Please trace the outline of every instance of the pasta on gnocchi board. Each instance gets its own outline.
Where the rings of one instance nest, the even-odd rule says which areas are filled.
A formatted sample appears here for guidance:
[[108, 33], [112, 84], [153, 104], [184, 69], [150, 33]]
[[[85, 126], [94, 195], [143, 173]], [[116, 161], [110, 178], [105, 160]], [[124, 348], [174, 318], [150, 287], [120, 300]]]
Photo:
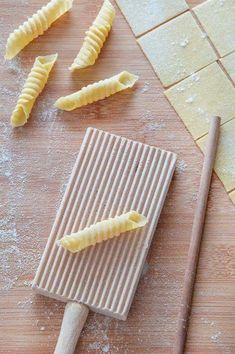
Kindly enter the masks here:
[[[95, 129], [88, 128], [84, 140], [54, 224], [33, 283], [33, 288], [40, 294], [67, 302], [74, 301], [87, 305], [89, 309], [118, 319], [126, 320], [143, 267], [170, 184], [175, 169], [176, 154]], [[133, 209], [146, 217], [148, 221], [144, 228], [133, 230], [131, 234], [125, 232], [120, 236], [87, 248], [80, 252], [73, 254], [67, 250], [58, 246], [58, 242], [63, 236], [74, 233], [100, 221], [126, 213]]]
[[[179, 118], [164, 96], [163, 87], [137, 43], [127, 23], [115, 3], [116, 17], [110, 34], [95, 65], [72, 76], [68, 69], [83, 43], [85, 32], [97, 15], [102, 5], [102, 0], [84, 1], [75, 0], [72, 9], [55, 22], [44, 34], [33, 41], [12, 61], [0, 61], [1, 75], [1, 121], [0, 126], [1, 138], [0, 157], [1, 185], [0, 210], [1, 224], [0, 229], [1, 241], [4, 234], [12, 239], [1, 243], [1, 309], [0, 354], [15, 353], [52, 354], [60, 327], [64, 308], [63, 303], [40, 296], [33, 296], [30, 286], [46, 243], [67, 179], [87, 128], [91, 126], [168, 150], [177, 152], [179, 156], [175, 176], [160, 219], [158, 231], [154, 238], [138, 287], [128, 320], [124, 322], [108, 319], [98, 314], [91, 314], [82, 337], [76, 349], [77, 353], [99, 354], [103, 351], [111, 354], [126, 353], [135, 354], [171, 353], [173, 344], [183, 277], [202, 161], [202, 154], [195, 144]], [[235, 214], [234, 208], [218, 178], [214, 175], [208, 210], [208, 221], [205, 228], [203, 247], [195, 292], [194, 310], [191, 319], [187, 352], [193, 354], [204, 353], [216, 354], [235, 352], [235, 323], [233, 315], [234, 291], [234, 278], [233, 274]], [[139, 80], [135, 88], [70, 112], [59, 112], [52, 106], [57, 98], [79, 90], [84, 86], [111, 76], [125, 69], [139, 76]], [[36, 101], [27, 124], [22, 128], [12, 130], [9, 124], [9, 117], [14, 109], [20, 92], [37, 56], [46, 55], [58, 52], [58, 59], [51, 73], [45, 88]], [[49, 1], [46, 0], [1, 1], [1, 27], [3, 35], [0, 39], [3, 55], [8, 34]], [[198, 0], [187, 1], [190, 7], [203, 2]]]

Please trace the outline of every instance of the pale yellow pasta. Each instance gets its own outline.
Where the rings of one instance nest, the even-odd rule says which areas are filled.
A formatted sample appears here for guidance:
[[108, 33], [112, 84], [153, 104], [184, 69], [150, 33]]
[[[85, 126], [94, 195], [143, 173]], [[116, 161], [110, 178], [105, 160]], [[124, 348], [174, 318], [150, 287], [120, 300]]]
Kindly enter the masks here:
[[54, 54], [55, 55], [41, 56], [37, 57], [20, 95], [16, 106], [12, 114], [11, 119], [11, 125], [14, 127], [18, 127], [24, 125], [27, 121], [29, 117], [31, 111], [36, 99], [43, 89], [48, 79], [51, 70], [56, 60], [58, 55]]
[[115, 10], [112, 4], [107, 0], [105, 0], [101, 9], [98, 15], [92, 25], [86, 33], [86, 37], [85, 38], [82, 46], [70, 69], [71, 70], [81, 69], [93, 65], [98, 57], [106, 39], [111, 29], [112, 25], [115, 15]]
[[147, 221], [146, 217], [140, 214], [135, 211], [131, 211], [127, 213], [104, 221], [99, 222], [76, 233], [72, 233], [71, 235], [67, 235], [58, 241], [59, 245], [73, 253], [78, 252], [88, 247], [115, 237], [116, 237], [125, 232], [137, 229], [146, 225]]
[[235, 190], [230, 193], [229, 194], [230, 199], [231, 199], [235, 206]]
[[5, 59], [11, 59], [14, 57], [26, 46], [34, 39], [43, 34], [51, 25], [55, 21], [72, 7], [73, 0], [52, 0], [45, 6], [44, 6], [39, 10], [31, 17], [21, 25], [13, 32], [9, 36], [7, 41]]
[[112, 77], [89, 85], [83, 88], [79, 91], [67, 96], [59, 98], [55, 103], [56, 107], [63, 110], [68, 111], [78, 108], [105, 98], [110, 96], [120, 91], [124, 90], [133, 86], [138, 79], [138, 76], [132, 74], [126, 71], [123, 71], [117, 75]]

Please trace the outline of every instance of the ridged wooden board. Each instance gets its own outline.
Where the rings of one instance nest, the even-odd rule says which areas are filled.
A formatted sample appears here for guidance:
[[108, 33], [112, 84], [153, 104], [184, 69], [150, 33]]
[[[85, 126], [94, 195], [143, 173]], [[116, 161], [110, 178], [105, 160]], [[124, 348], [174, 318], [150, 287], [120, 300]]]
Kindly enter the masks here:
[[[43, 256], [32, 287], [38, 292], [44, 295], [65, 301], [77, 301], [87, 305], [92, 310], [121, 319], [126, 319], [143, 266], [175, 168], [176, 158], [175, 154], [92, 128], [88, 128], [69, 183], [59, 210]], [[89, 248], [76, 254], [72, 254], [57, 245], [56, 240], [66, 234], [72, 233], [101, 220], [121, 214], [134, 209], [146, 216], [149, 221], [146, 227]]]

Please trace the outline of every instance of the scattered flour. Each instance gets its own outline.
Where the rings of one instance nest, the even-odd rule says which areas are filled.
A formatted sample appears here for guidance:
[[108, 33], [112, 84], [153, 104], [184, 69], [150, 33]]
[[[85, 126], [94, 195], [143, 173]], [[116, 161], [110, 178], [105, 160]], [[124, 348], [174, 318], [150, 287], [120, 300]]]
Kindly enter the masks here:
[[203, 115], [204, 113], [205, 115], [205, 111], [200, 107], [198, 107], [197, 110], [198, 113]]
[[184, 48], [189, 44], [189, 40], [187, 38], [183, 39], [180, 43], [180, 46]]
[[17, 232], [15, 228], [7, 230], [0, 230], [0, 242], [12, 242], [17, 241], [18, 237]]
[[157, 119], [155, 114], [149, 110], [145, 110], [141, 115], [142, 122], [143, 120], [145, 133], [152, 132], [159, 130], [165, 127], [165, 124], [163, 120], [161, 119], [157, 121], [156, 121]]
[[149, 82], [145, 82], [143, 88], [141, 89], [141, 93], [146, 93], [148, 90], [149, 92], [150, 86]]
[[142, 119], [145, 120], [151, 120], [155, 119], [155, 115], [149, 110], [147, 110], [143, 112], [141, 116]]
[[21, 61], [20, 56], [18, 56], [10, 61], [6, 61], [0, 62], [0, 69], [4, 70], [5, 80], [0, 82], [0, 99], [2, 104], [1, 111], [1, 133], [3, 137], [6, 137], [6, 132], [8, 136], [12, 136], [11, 128], [6, 125], [6, 121], [8, 124], [12, 110], [13, 110], [23, 86], [28, 73], [28, 67], [29, 63]]
[[[64, 180], [68, 174], [65, 167], [61, 173], [61, 166], [57, 157], [57, 162], [53, 164], [53, 158], [52, 149], [56, 150], [58, 146], [61, 146], [61, 142], [50, 139], [50, 148], [48, 152], [52, 158], [47, 161], [47, 168], [50, 172], [46, 179], [43, 175], [43, 170], [41, 160], [45, 161], [45, 158], [32, 152], [32, 149], [28, 140], [27, 132], [22, 128], [13, 131], [9, 123], [10, 113], [14, 107], [23, 85], [31, 68], [34, 58], [28, 58], [22, 62], [20, 55], [10, 61], [0, 60], [0, 68], [5, 71], [7, 86], [4, 82], [0, 83], [0, 93], [2, 118], [0, 124], [0, 135], [2, 139], [0, 149], [0, 174], [6, 187], [1, 194], [0, 209], [2, 219], [0, 221], [0, 241], [3, 246], [3, 249], [0, 254], [0, 269], [1, 293], [5, 293], [17, 283], [22, 282], [26, 285], [30, 286], [30, 279], [25, 280], [25, 276], [29, 276], [36, 271], [42, 252], [42, 245], [35, 226], [37, 224], [36, 215], [33, 218], [27, 217], [27, 205], [32, 205], [38, 198], [38, 193], [29, 186], [32, 179], [41, 181], [38, 187], [43, 192], [39, 198], [42, 201], [49, 189], [48, 181], [56, 175], [60, 175], [62, 182], [61, 193], [64, 193]], [[54, 99], [47, 94], [39, 98], [38, 103], [35, 108], [34, 115], [39, 122], [46, 122], [48, 127], [48, 136], [53, 135], [54, 124], [59, 115], [57, 109], [53, 107]], [[2, 37], [0, 43], [1, 48], [4, 52], [5, 40], [7, 39]], [[26, 5], [29, 1], [19, 0], [21, 3]], [[15, 145], [17, 139], [18, 149], [15, 151]], [[41, 226], [40, 233], [44, 233], [43, 226]], [[0, 29], [2, 29], [2, 25], [0, 21]], [[24, 153], [28, 148], [28, 154]], [[27, 162], [30, 158], [30, 164]], [[13, 0], [9, 0], [13, 4]]]
[[33, 286], [32, 285], [32, 281], [29, 281], [27, 280], [23, 282], [24, 286], [29, 287]]
[[103, 353], [109, 353], [110, 349], [110, 344], [108, 343], [104, 345], [103, 345], [99, 342], [92, 342], [94, 343], [90, 343], [88, 347], [89, 349], [94, 350], [99, 350]]
[[[39, 236], [48, 234], [49, 230], [45, 228], [42, 218], [46, 216], [40, 214], [44, 209], [44, 205], [45, 196], [51, 189], [51, 180], [56, 176], [60, 176], [61, 183], [57, 187], [58, 195], [56, 199], [58, 203], [55, 202], [53, 215], [61, 199], [66, 185], [65, 181], [68, 179], [75, 157], [69, 153], [64, 162], [64, 155], [70, 146], [66, 140], [65, 141], [67, 148], [62, 147], [59, 139], [50, 139], [48, 146], [48, 157], [45, 162], [45, 157], [38, 154], [33, 151], [27, 136], [27, 131], [18, 129], [14, 132], [8, 122], [1, 122], [0, 127], [0, 134], [3, 143], [0, 147], [0, 174], [6, 187], [1, 191], [0, 208], [1, 219], [0, 222], [0, 240], [2, 247], [0, 254], [0, 283], [1, 281], [0, 293], [5, 294], [17, 284], [22, 284], [30, 286], [30, 282], [38, 266], [41, 256], [45, 244]], [[48, 116], [49, 125], [48, 136], [53, 136], [54, 130], [50, 130], [54, 117], [50, 112]], [[37, 199], [40, 212], [32, 214], [31, 207]], [[32, 187], [32, 179], [37, 181], [37, 188]], [[17, 139], [18, 148], [14, 151], [15, 143], [15, 139]], [[63, 157], [63, 169], [60, 162]], [[46, 176], [44, 170], [49, 172]], [[28, 148], [28, 154], [24, 153]], [[61, 150], [60, 155], [56, 152]], [[40, 224], [40, 231], [38, 228]]]
[[145, 126], [145, 133], [146, 131], [149, 132], [153, 132], [161, 129], [166, 126], [165, 125], [165, 124], [161, 122], [157, 123], [159, 122], [154, 122], [156, 123], [150, 123]]
[[181, 92], [185, 91], [185, 87], [181, 86], [179, 87], [178, 87], [175, 89], [179, 92]]
[[216, 343], [218, 343], [220, 341], [221, 333], [220, 331], [215, 334], [211, 336], [212, 341]]
[[101, 344], [98, 342], [94, 342], [89, 344], [89, 349], [96, 350], [100, 349]]
[[25, 77], [27, 74], [27, 69], [25, 69], [25, 68], [20, 57], [21, 56], [19, 56], [7, 61], [5, 61], [4, 66], [5, 71], [13, 75], [15, 75], [15, 77], [17, 81], [17, 83], [21, 83], [26, 77]]
[[202, 34], [202, 38], [205, 39], [208, 37], [208, 36], [206, 32], [203, 32]]
[[107, 317], [99, 316], [98, 314], [94, 314], [87, 323], [84, 330], [85, 334], [88, 331], [92, 331], [93, 337], [93, 342], [89, 344], [88, 351], [92, 353], [93, 350], [98, 350], [102, 353], [110, 353], [111, 351], [111, 347], [109, 342], [109, 338], [108, 334], [109, 330], [114, 323], [118, 323], [119, 322]]
[[38, 116], [39, 121], [49, 123], [49, 129], [48, 127], [49, 132], [51, 132], [57, 119], [60, 118], [63, 113], [63, 111], [57, 109], [54, 105], [55, 100], [47, 95], [40, 99], [40, 103], [38, 106], [39, 113]]
[[7, 149], [3, 147], [1, 147], [0, 154], [0, 165], [2, 168], [2, 165], [8, 162], [11, 162], [12, 158], [12, 157], [9, 151], [5, 150]]
[[176, 165], [176, 171], [180, 173], [184, 173], [186, 171], [187, 167], [187, 163], [183, 160], [179, 160]]
[[18, 307], [23, 308], [24, 308], [32, 304], [33, 302], [34, 301], [30, 298], [26, 298], [23, 300], [18, 302], [17, 305]]
[[185, 102], [188, 103], [192, 104], [193, 103], [195, 102], [196, 96], [197, 95], [193, 95], [193, 96], [188, 97]]
[[108, 353], [110, 349], [110, 346], [111, 345], [107, 344], [105, 345], [101, 348], [103, 353]]
[[215, 324], [215, 322], [204, 318], [201, 318], [202, 323], [205, 324], [209, 324], [210, 326], [214, 326]]
[[192, 81], [197, 82], [200, 80], [200, 76], [199, 73], [195, 73], [190, 76], [190, 77]]

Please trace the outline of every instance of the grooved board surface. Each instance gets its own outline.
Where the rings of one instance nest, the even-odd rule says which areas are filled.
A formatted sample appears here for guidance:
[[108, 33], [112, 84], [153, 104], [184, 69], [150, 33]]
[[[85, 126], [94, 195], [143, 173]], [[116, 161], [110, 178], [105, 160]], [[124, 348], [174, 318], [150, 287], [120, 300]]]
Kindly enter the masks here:
[[[163, 87], [137, 43], [126, 21], [115, 4], [117, 15], [110, 35], [95, 65], [72, 76], [68, 69], [82, 44], [84, 34], [99, 11], [101, 0], [75, 0], [73, 10], [61, 18], [43, 35], [30, 44], [15, 61], [8, 63], [0, 56], [1, 81], [0, 86], [0, 159], [0, 235], [1, 239], [0, 248], [0, 354], [49, 354], [53, 353], [60, 328], [65, 304], [60, 301], [36, 294], [31, 288], [30, 283], [34, 278], [71, 171], [77, 157], [86, 129], [90, 126], [177, 153], [178, 157], [176, 169], [132, 304], [127, 321], [120, 321], [91, 311], [76, 350], [75, 354], [167, 354], [172, 353], [185, 267], [203, 157], [184, 125], [164, 96]], [[186, 354], [235, 354], [235, 300], [234, 296], [235, 224], [235, 209], [215, 173], [212, 184], [203, 239], [186, 350]], [[26, 126], [13, 132], [9, 124], [9, 119], [24, 81], [34, 62], [35, 56], [56, 53], [60, 55], [44, 91], [38, 99]], [[56, 112], [52, 106], [56, 99], [79, 89], [83, 86], [116, 74], [124, 69], [139, 75], [140, 79], [134, 88], [113, 96], [107, 99], [71, 112]], [[8, 34], [43, 5], [47, 0], [1, 0], [0, 45], [3, 54]], [[202, 0], [187, 1], [191, 7], [199, 4]]]
[[[90, 128], [87, 132], [55, 222], [45, 251], [32, 287], [40, 293], [59, 299], [67, 301], [77, 301], [85, 304], [95, 311], [121, 319], [126, 319], [151, 241], [168, 189], [175, 167], [176, 155], [159, 149], [107, 133]], [[128, 233], [85, 250], [76, 254], [72, 254], [57, 245], [56, 240], [64, 235], [80, 230], [99, 221], [122, 214], [134, 209], [148, 218], [149, 222], [144, 228]]]

